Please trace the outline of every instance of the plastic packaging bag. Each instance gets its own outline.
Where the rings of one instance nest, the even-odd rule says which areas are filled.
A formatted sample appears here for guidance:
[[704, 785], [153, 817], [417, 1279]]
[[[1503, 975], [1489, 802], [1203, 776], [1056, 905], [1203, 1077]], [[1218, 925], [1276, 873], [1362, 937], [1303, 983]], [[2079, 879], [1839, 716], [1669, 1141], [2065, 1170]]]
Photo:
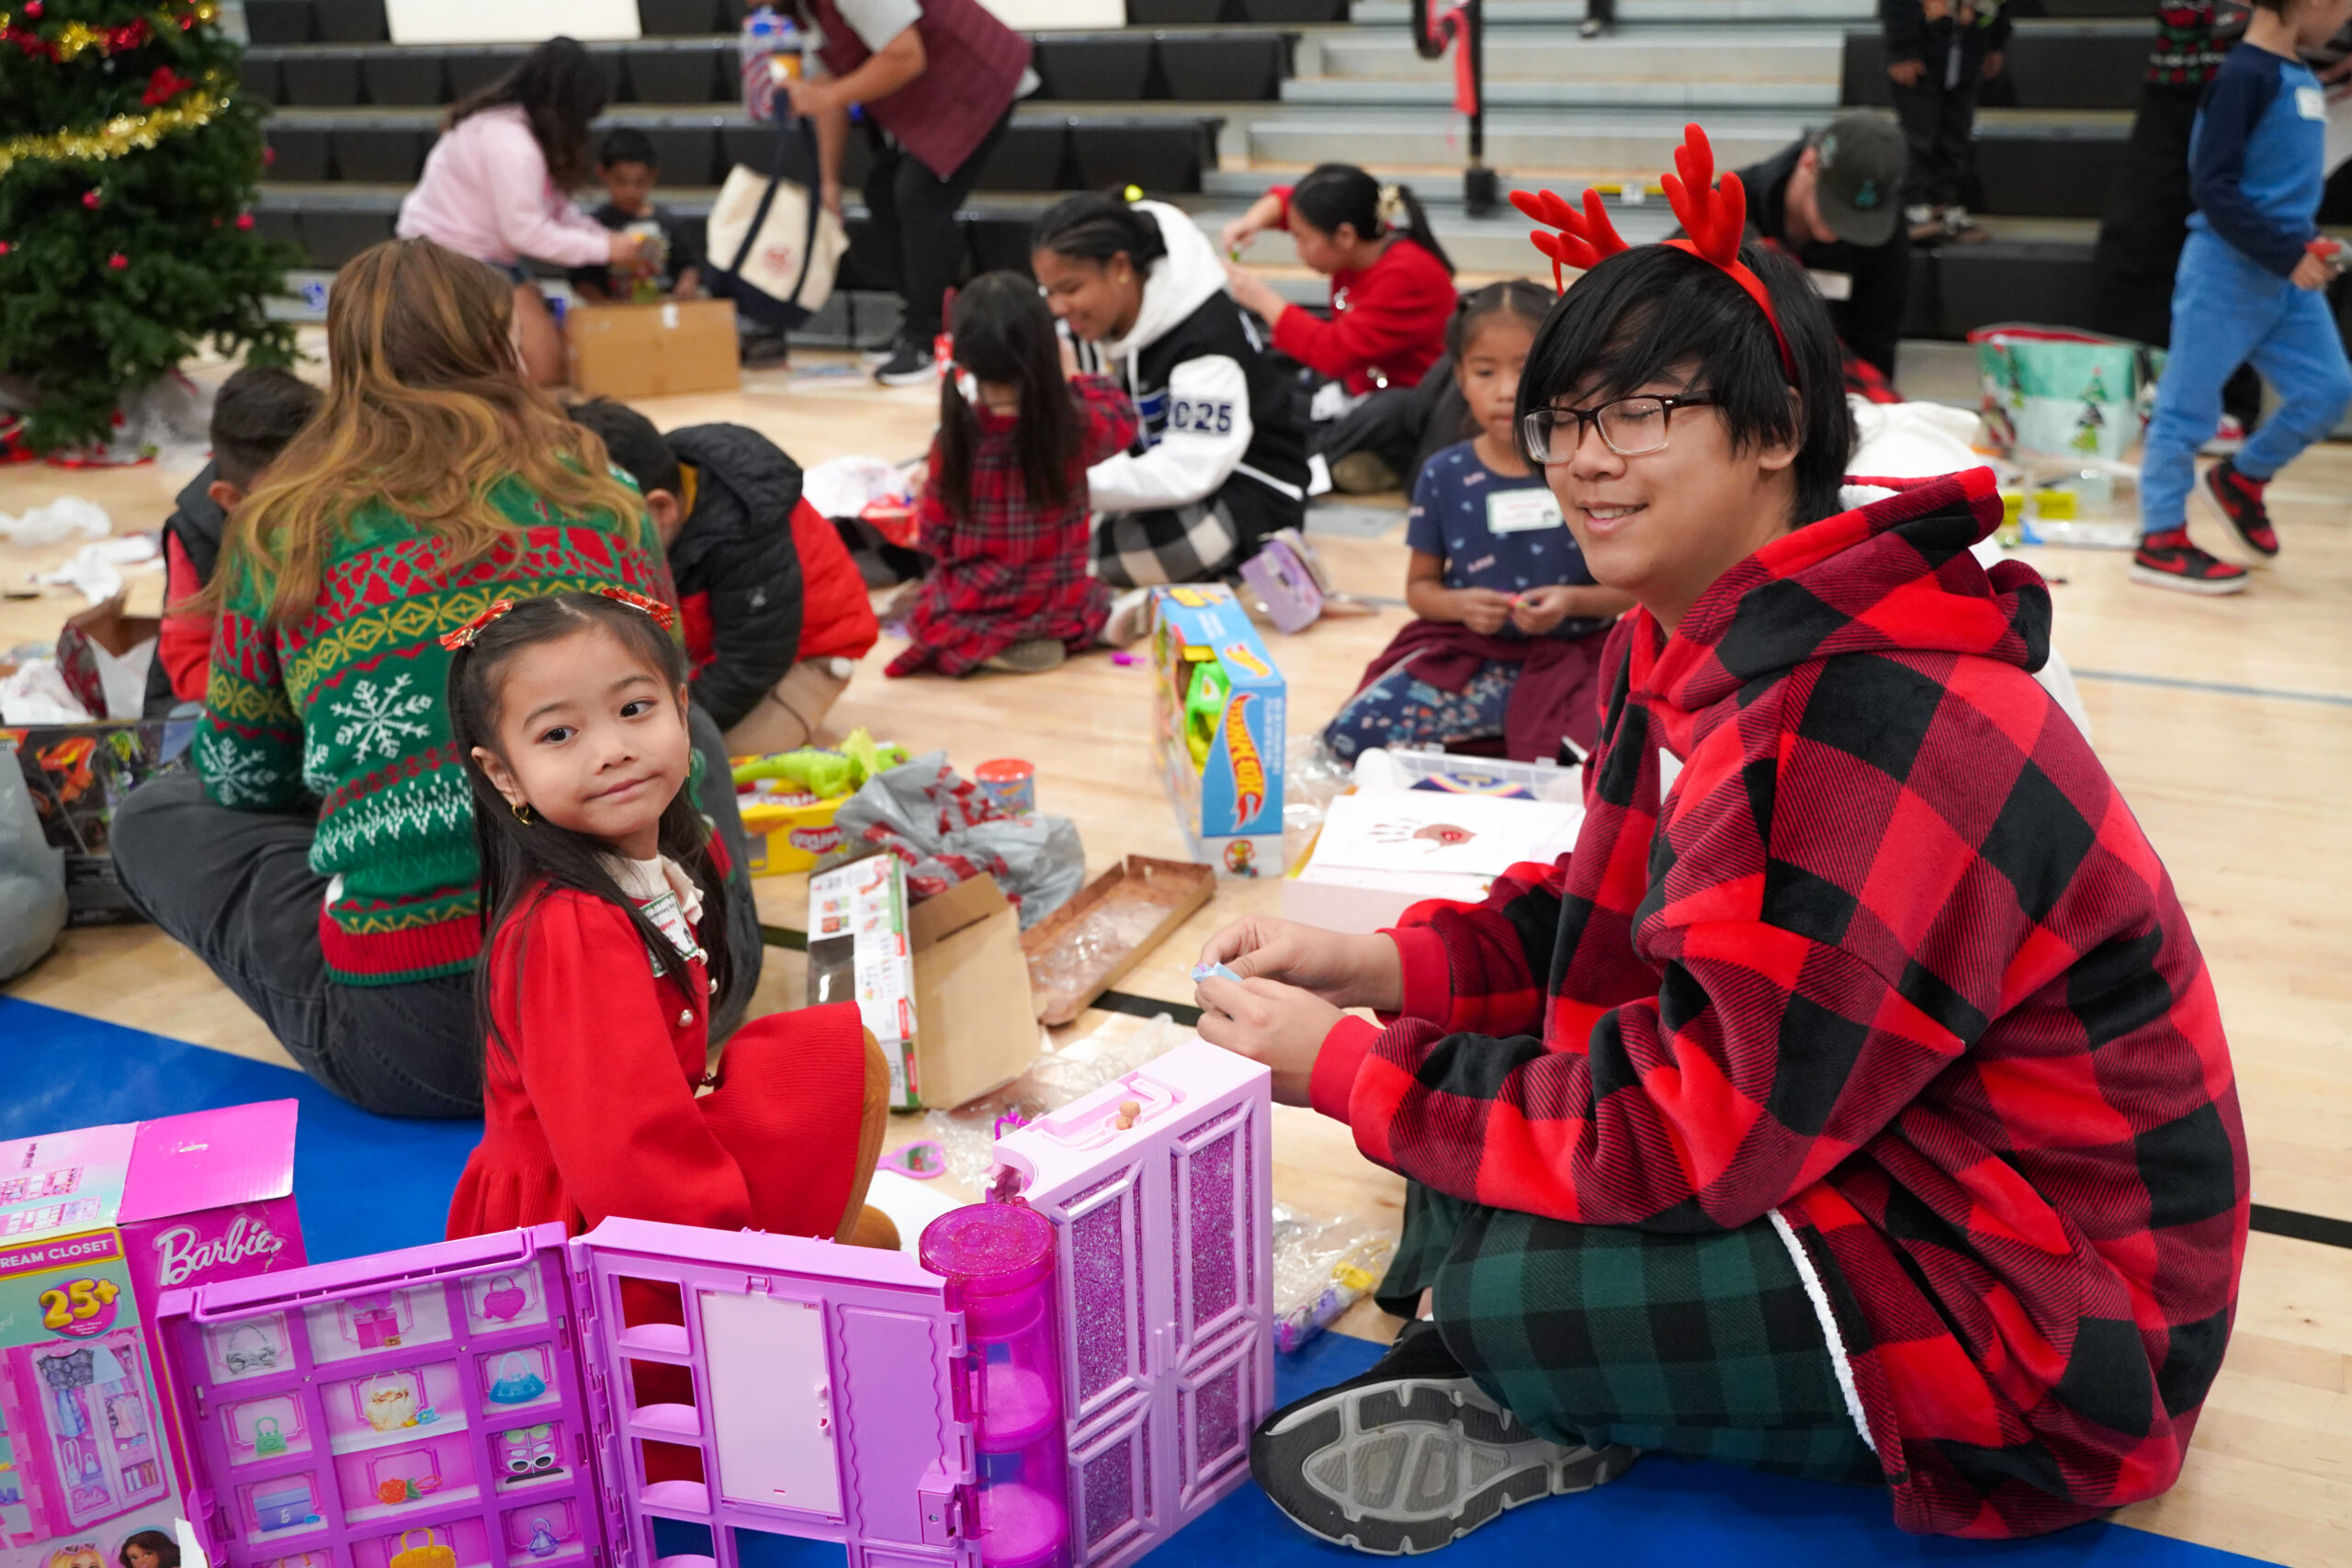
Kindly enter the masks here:
[[1272, 1232], [1275, 1348], [1284, 1353], [1295, 1352], [1343, 1314], [1375, 1286], [1394, 1252], [1394, 1240], [1353, 1217], [1319, 1218], [1278, 1202], [1273, 1205]]
[[50, 545], [72, 538], [103, 539], [113, 531], [110, 516], [103, 508], [81, 497], [66, 496], [13, 518], [0, 513], [0, 537], [17, 545], [30, 547]]
[[0, 982], [15, 977], [48, 953], [63, 927], [68, 912], [62, 851], [49, 844], [12, 745], [0, 745]]
[[[932, 751], [869, 779], [835, 815], [834, 822], [847, 844], [880, 845], [904, 861], [910, 897], [918, 901], [978, 874], [990, 874], [1017, 908], [1024, 931], [1074, 896], [1084, 881], [1083, 849], [1075, 827], [1068, 818], [1040, 814], [1006, 818], [984, 792], [949, 769], [944, 751]], [[856, 857], [846, 851], [820, 860], [820, 870]]]
[[1091, 1093], [1169, 1051], [1190, 1035], [1163, 1012], [1146, 1021], [1116, 1017], [1059, 1050], [1044, 1053], [1013, 1083], [953, 1111], [931, 1111], [925, 1118], [926, 1134], [939, 1142], [946, 1155], [947, 1176], [977, 1198], [995, 1166], [994, 1144], [1001, 1123], [1004, 1130], [1039, 1118]]

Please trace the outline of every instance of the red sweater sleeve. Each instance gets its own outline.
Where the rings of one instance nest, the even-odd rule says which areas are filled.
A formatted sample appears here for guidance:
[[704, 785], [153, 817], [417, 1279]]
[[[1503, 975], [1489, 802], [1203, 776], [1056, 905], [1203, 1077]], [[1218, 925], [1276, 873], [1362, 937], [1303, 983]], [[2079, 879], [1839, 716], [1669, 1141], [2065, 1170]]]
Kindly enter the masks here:
[[545, 1134], [565, 1191], [592, 1227], [611, 1214], [735, 1231], [751, 1223], [753, 1208], [744, 1173], [710, 1129], [682, 1068], [673, 1024], [682, 1006], [678, 987], [653, 975], [644, 942], [623, 911], [597, 897], [559, 890], [539, 901], [512, 935], [520, 962], [508, 1038], [514, 1042], [526, 1091]]
[[156, 657], [163, 661], [175, 697], [183, 702], [200, 702], [204, 698], [213, 626], [210, 617], [181, 608], [205, 586], [178, 536], [165, 530], [166, 611], [160, 626]]
[[1069, 384], [1083, 426], [1080, 471], [1127, 450], [1138, 434], [1139, 423], [1131, 397], [1115, 382], [1102, 375], [1083, 374], [1071, 378]]
[[1273, 325], [1273, 345], [1319, 374], [1340, 379], [1354, 393], [1374, 389], [1375, 369], [1396, 386], [1413, 386], [1443, 354], [1445, 330], [1455, 305], [1455, 287], [1442, 265], [1419, 244], [1401, 237], [1353, 282], [1342, 310], [1335, 283], [1334, 314], [1328, 321], [1296, 307], [1283, 310]]

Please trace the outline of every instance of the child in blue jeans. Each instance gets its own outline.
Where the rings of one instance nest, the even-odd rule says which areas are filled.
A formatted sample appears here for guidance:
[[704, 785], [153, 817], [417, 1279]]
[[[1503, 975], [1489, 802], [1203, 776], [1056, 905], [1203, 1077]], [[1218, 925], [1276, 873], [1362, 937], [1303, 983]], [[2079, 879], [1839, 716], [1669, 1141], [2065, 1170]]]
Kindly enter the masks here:
[[[2234, 593], [2247, 586], [2246, 569], [2219, 560], [2189, 541], [2185, 503], [2193, 487], [2256, 556], [2272, 558], [2279, 547], [2264, 502], [2264, 487], [2281, 467], [2331, 431], [2352, 397], [2352, 369], [2323, 292], [2333, 274], [2314, 221], [2323, 193], [2326, 110], [2323, 87], [2297, 53], [2321, 45], [2352, 17], [2352, 0], [2257, 0], [2245, 39], [2227, 54], [2199, 110], [2191, 143], [2191, 181], [2197, 209], [2175, 278], [2173, 344], [2146, 438], [2142, 472], [2143, 536], [2129, 572], [2134, 581], [2191, 592]], [[2281, 406], [2234, 457], [2219, 461], [2197, 483], [2194, 455], [2216, 426], [2223, 384], [2240, 361], [2250, 363], [2280, 393]]]
[[1548, 291], [1515, 279], [1486, 287], [1464, 301], [1448, 328], [1448, 344], [1476, 436], [1432, 455], [1417, 482], [1408, 525], [1407, 603], [1416, 615], [1366, 670], [1363, 684], [1324, 731], [1325, 741], [1343, 761], [1365, 748], [1495, 741], [1515, 761], [1554, 761], [1564, 735], [1589, 750], [1598, 727], [1597, 682], [1602, 634], [1633, 600], [1626, 593], [1596, 585], [1542, 473], [1526, 460], [1515, 425], [1518, 385], [1534, 334], [1554, 302]]

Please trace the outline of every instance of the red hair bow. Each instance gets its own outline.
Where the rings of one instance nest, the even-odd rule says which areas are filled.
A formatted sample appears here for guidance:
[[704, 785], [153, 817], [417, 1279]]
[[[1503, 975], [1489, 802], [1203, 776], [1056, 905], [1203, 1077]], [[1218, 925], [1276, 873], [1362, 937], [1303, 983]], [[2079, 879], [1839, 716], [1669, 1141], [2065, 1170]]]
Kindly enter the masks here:
[[[1711, 144], [1701, 126], [1687, 124], [1684, 143], [1675, 151], [1676, 172], [1663, 175], [1660, 184], [1687, 237], [1665, 242], [1722, 270], [1758, 305], [1773, 333], [1785, 372], [1792, 383], [1796, 374], [1792, 355], [1764, 282], [1737, 257], [1746, 225], [1746, 191], [1736, 174], [1726, 172], [1717, 181]], [[1615, 231], [1596, 190], [1587, 188], [1581, 213], [1551, 191], [1512, 192], [1511, 202], [1521, 213], [1558, 232], [1532, 231], [1531, 242], [1553, 265], [1555, 288], [1563, 288], [1563, 266], [1585, 270], [1630, 246]]]
[[492, 602], [484, 610], [458, 627], [440, 637], [439, 641], [446, 650], [455, 651], [471, 647], [484, 629], [515, 607], [515, 600], [502, 598]]
[[616, 585], [600, 584], [594, 591], [600, 595], [639, 610], [651, 617], [663, 631], [670, 631], [674, 624], [675, 613], [669, 604]]

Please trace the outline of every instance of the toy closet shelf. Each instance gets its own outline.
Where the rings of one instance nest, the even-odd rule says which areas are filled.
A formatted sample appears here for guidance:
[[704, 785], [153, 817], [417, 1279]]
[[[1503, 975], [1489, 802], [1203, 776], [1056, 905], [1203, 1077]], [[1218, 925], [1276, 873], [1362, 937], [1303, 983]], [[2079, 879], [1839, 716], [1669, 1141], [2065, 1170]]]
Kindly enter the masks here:
[[466, 1412], [460, 1409], [440, 1416], [431, 1423], [380, 1431], [348, 1432], [331, 1436], [329, 1443], [330, 1451], [337, 1455], [368, 1451], [417, 1442], [440, 1435], [469, 1430], [470, 1425]]
[[625, 1327], [617, 1337], [617, 1345], [622, 1351], [633, 1354], [641, 1353], [684, 1364], [690, 1353], [687, 1331], [683, 1325], [650, 1323]]
[[[705, 1520], [711, 1516], [708, 1489], [704, 1483], [678, 1480], [651, 1483], [639, 1492], [639, 1501], [643, 1506], [653, 1513]], [[655, 1568], [675, 1568], [682, 1563], [708, 1562], [708, 1559], [673, 1557], [660, 1560]]]
[[350, 1510], [346, 1516], [347, 1525], [356, 1526], [372, 1521], [404, 1517], [412, 1520], [436, 1510], [476, 1502], [481, 1498], [479, 1487], [469, 1485], [464, 1487], [428, 1493], [413, 1500], [392, 1504], [375, 1503]]
[[698, 1440], [702, 1434], [699, 1412], [691, 1404], [657, 1404], [637, 1407], [629, 1417], [632, 1435], [660, 1439], [676, 1438]]

